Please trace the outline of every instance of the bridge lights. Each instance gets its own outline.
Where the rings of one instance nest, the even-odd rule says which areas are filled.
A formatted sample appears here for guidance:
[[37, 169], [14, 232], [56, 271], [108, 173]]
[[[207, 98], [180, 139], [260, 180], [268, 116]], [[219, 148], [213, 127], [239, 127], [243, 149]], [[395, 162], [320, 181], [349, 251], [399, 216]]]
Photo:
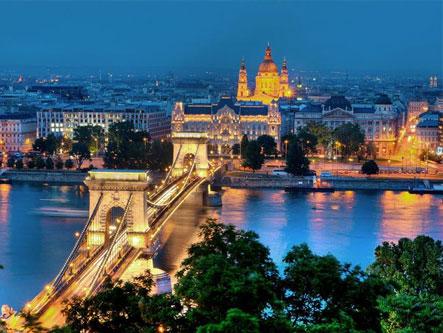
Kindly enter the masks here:
[[78, 231], [74, 233], [74, 236], [77, 238], [81, 237], [80, 236], [80, 234]]

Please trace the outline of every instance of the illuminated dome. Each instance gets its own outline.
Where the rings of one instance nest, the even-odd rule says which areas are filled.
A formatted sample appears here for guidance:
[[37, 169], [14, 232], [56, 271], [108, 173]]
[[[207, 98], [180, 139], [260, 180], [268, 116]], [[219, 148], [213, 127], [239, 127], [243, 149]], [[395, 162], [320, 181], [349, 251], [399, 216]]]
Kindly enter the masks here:
[[269, 45], [268, 45], [267, 49], [266, 47], [265, 56], [263, 61], [259, 66], [259, 73], [277, 73], [278, 75], [278, 68], [276, 64], [274, 62], [271, 55], [271, 49]]

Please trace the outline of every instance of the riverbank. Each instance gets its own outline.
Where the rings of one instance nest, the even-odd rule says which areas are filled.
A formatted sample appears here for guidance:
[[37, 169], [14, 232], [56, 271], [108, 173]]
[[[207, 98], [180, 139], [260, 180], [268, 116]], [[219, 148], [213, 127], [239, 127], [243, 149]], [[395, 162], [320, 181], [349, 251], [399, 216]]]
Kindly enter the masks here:
[[25, 182], [46, 183], [69, 184], [77, 185], [82, 184], [84, 180], [87, 175], [87, 172], [60, 170], [49, 171], [47, 170], [7, 170], [2, 174], [2, 178], [12, 183], [17, 182]]
[[[411, 187], [416, 185], [420, 182], [427, 181], [432, 184], [438, 184], [443, 183], [443, 179], [430, 179], [422, 178], [418, 179], [413, 177], [407, 178], [373, 177], [361, 177], [333, 176], [335, 177], [317, 178], [319, 187], [332, 187], [336, 190], [378, 190], [407, 191]], [[266, 188], [281, 189], [293, 187], [307, 187], [312, 186], [312, 181], [313, 177], [304, 177], [278, 176], [266, 174], [256, 174], [244, 172], [232, 172], [227, 174], [217, 182], [216, 186], [221, 186], [235, 188]]]

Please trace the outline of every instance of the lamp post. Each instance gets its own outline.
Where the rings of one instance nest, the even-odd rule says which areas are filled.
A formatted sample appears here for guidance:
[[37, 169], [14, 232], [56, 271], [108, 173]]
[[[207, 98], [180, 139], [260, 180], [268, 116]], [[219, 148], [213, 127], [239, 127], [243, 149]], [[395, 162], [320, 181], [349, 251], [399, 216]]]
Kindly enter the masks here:
[[285, 158], [287, 156], [288, 148], [288, 142], [290, 142], [286, 139], [284, 142], [285, 146]]

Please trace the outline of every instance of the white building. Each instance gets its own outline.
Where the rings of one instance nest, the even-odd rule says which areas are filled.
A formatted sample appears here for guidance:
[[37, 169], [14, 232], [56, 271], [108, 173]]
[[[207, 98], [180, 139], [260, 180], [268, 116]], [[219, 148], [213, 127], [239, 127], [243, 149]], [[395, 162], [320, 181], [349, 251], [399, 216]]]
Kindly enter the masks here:
[[162, 102], [147, 102], [136, 105], [132, 104], [119, 105], [115, 106], [94, 104], [90, 105], [78, 104], [60, 104], [41, 108], [37, 113], [37, 137], [45, 137], [50, 133], [72, 137], [74, 129], [79, 126], [96, 125], [103, 127], [106, 133], [113, 123], [125, 121], [133, 124], [135, 129], [148, 131], [153, 138], [159, 138], [164, 137], [170, 134], [170, 118], [167, 111], [167, 104]]

